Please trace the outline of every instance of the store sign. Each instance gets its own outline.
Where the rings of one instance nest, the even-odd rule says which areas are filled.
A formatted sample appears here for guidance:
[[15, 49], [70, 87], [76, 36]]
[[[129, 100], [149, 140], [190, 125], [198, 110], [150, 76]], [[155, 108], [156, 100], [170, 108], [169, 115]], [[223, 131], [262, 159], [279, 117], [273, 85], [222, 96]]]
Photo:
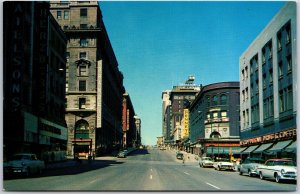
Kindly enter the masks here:
[[24, 46], [22, 41], [24, 38], [25, 19], [24, 8], [21, 3], [17, 3], [19, 4], [16, 4], [15, 9], [13, 13], [14, 18], [15, 17], [14, 21], [12, 34], [13, 34], [11, 43], [13, 48], [12, 53], [13, 58], [11, 59], [12, 69], [10, 77], [11, 75], [11, 107], [13, 111], [17, 111], [20, 107], [21, 103], [21, 97], [20, 99], [21, 94], [22, 72], [23, 72], [22, 68], [24, 65]]
[[184, 109], [183, 116], [183, 137], [188, 137], [189, 135], [189, 111], [188, 109]]
[[297, 132], [296, 129], [290, 129], [288, 130], [282, 131], [270, 134], [269, 134], [262, 136], [249, 139], [241, 141], [240, 144], [243, 145], [247, 145], [259, 143], [262, 143], [273, 140], [272, 141], [281, 139], [286, 138], [296, 137]]

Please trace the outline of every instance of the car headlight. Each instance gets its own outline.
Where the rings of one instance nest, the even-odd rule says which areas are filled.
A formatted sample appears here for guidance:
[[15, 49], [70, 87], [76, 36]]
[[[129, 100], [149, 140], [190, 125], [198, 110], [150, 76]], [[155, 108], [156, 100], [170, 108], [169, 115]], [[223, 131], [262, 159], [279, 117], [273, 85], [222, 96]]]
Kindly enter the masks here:
[[281, 172], [283, 175], [285, 173], [284, 169], [282, 169]]

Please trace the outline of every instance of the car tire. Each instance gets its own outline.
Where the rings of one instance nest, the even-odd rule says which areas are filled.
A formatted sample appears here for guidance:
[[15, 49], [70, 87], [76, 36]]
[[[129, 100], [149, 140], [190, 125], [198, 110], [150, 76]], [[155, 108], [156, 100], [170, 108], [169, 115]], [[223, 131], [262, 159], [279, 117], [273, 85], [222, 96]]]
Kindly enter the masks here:
[[252, 174], [250, 170], [248, 170], [248, 176], [251, 177], [252, 177]]
[[263, 174], [261, 173], [263, 172], [259, 172], [259, 176], [262, 181], [264, 178]]
[[217, 170], [220, 171], [220, 167], [218, 165]]
[[243, 173], [240, 169], [239, 171], [239, 175], [243, 175]]
[[282, 182], [281, 181], [280, 177], [276, 172], [275, 177], [275, 181], [278, 183]]

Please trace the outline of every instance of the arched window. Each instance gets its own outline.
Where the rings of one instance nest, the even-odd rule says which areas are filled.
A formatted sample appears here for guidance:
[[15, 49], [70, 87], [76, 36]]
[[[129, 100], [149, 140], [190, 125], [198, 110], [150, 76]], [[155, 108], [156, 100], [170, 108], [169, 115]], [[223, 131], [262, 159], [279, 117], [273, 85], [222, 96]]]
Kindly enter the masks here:
[[213, 105], [218, 105], [218, 96], [216, 95], [214, 96], [213, 97]]
[[75, 127], [75, 138], [78, 139], [82, 138], [84, 139], [89, 138], [89, 125], [87, 121], [82, 119], [78, 121], [77, 120]]
[[227, 95], [223, 94], [222, 96], [221, 94], [221, 105], [226, 105], [227, 103]]
[[221, 136], [219, 132], [215, 131], [210, 134], [210, 138], [215, 139], [219, 139]]

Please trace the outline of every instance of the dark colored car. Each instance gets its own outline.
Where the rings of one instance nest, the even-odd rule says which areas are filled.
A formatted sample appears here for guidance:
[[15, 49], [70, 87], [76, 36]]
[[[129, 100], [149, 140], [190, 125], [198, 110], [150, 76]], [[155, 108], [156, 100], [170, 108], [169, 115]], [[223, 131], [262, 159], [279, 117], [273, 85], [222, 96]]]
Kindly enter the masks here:
[[182, 160], [183, 160], [183, 156], [184, 158], [183, 153], [177, 153], [176, 156], [177, 159]]

